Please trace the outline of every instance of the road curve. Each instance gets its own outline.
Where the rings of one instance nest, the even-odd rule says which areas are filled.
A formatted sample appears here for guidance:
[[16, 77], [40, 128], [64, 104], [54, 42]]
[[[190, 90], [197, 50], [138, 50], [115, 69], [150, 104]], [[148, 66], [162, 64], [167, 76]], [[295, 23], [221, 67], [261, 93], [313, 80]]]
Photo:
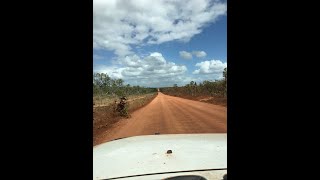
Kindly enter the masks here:
[[152, 135], [156, 133], [165, 134], [213, 133], [227, 133], [227, 108], [222, 106], [205, 103], [181, 98], [166, 95], [159, 92], [156, 98], [146, 106], [138, 110], [131, 114], [131, 118], [127, 119], [123, 119], [117, 123], [109, 130], [104, 133], [101, 142], [106, 142], [114, 139], [140, 135]]

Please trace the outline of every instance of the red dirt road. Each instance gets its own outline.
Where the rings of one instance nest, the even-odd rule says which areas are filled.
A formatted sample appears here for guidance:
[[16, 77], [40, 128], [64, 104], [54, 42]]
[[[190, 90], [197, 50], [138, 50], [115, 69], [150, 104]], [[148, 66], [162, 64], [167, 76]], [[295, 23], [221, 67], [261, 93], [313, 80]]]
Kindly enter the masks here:
[[120, 138], [141, 135], [152, 135], [156, 133], [165, 134], [199, 133], [227, 133], [227, 108], [222, 106], [200, 102], [166, 95], [159, 92], [158, 96], [150, 103], [146, 106], [138, 110], [131, 114], [131, 118], [121, 120], [101, 136], [98, 144], [115, 139]]

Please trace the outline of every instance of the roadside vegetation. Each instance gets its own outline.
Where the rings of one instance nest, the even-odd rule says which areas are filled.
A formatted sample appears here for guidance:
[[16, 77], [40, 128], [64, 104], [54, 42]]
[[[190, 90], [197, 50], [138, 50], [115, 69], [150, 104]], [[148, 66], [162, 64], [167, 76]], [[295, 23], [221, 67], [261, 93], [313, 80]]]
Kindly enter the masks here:
[[183, 86], [179, 87], [175, 84], [171, 87], [160, 88], [160, 91], [165, 94], [189, 99], [196, 100], [219, 105], [227, 106], [227, 68], [225, 68], [223, 72], [223, 77], [225, 77], [221, 80], [209, 81], [208, 80], [201, 82], [198, 85], [196, 82], [192, 81], [190, 83]]
[[152, 101], [156, 97], [157, 93], [157, 88], [151, 88], [136, 86], [125, 85], [123, 79], [116, 79], [110, 78], [107, 74], [101, 73], [94, 73], [93, 78], [93, 134], [94, 144], [96, 144], [99, 138], [99, 134], [105, 131], [122, 118], [126, 118], [130, 117], [130, 113], [146, 105]]
[[125, 84], [123, 80], [121, 79], [116, 79], [110, 78], [107, 74], [103, 73], [94, 73], [93, 76], [93, 99], [94, 105], [95, 107], [109, 105], [116, 100], [117, 100], [122, 97], [128, 97], [128, 99], [134, 99], [140, 97], [143, 95], [157, 92], [157, 88], [150, 88], [138, 86], [132, 86], [129, 84]]

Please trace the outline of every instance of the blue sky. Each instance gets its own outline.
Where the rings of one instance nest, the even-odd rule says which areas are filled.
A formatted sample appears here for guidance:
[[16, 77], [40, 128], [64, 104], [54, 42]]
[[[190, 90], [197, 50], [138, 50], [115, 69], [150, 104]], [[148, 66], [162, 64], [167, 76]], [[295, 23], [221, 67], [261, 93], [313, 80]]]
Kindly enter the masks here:
[[172, 86], [173, 84], [184, 85], [192, 81], [200, 82], [204, 80], [213, 80], [222, 78], [222, 71], [227, 65], [227, 22], [226, 1], [201, 0], [177, 1], [165, 1], [159, 0], [152, 3], [147, 0], [139, 0], [127, 1], [121, 0], [111, 1], [94, 0], [93, 49], [93, 62], [94, 72], [103, 72], [114, 78], [123, 78], [126, 84], [154, 87]]

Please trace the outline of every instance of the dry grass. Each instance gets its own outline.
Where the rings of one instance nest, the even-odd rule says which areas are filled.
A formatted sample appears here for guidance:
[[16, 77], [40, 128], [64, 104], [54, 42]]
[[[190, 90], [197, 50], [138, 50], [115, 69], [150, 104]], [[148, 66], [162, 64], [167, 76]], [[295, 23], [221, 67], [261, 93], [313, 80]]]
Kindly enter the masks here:
[[[104, 100], [105, 104], [99, 104], [100, 106], [93, 107], [93, 138], [95, 139], [100, 134], [110, 128], [115, 123], [121, 119], [122, 117], [118, 114], [113, 111], [114, 107], [113, 104], [114, 100], [118, 100], [119, 103], [119, 99], [113, 98], [115, 99], [108, 100]], [[157, 95], [157, 93], [150, 93], [152, 94], [148, 94], [137, 96], [129, 96], [128, 99], [128, 108], [129, 114], [138, 109], [146, 105], [152, 101]]]
[[130, 99], [128, 100], [129, 106], [129, 112], [131, 113], [136, 110], [148, 104], [149, 103], [156, 97], [157, 93], [153, 93], [151, 94], [147, 94], [143, 96], [135, 98], [135, 99], [130, 100]]
[[[119, 97], [110, 95], [105, 95], [101, 97], [97, 96], [94, 96], [93, 98], [94, 106], [93, 106], [94, 108], [99, 107], [108, 106], [113, 104], [115, 100], [119, 102]], [[147, 94], [145, 95], [133, 95], [127, 96], [128, 100], [128, 102], [133, 101], [137, 99], [144, 98], [146, 96], [150, 95], [151, 94]]]

